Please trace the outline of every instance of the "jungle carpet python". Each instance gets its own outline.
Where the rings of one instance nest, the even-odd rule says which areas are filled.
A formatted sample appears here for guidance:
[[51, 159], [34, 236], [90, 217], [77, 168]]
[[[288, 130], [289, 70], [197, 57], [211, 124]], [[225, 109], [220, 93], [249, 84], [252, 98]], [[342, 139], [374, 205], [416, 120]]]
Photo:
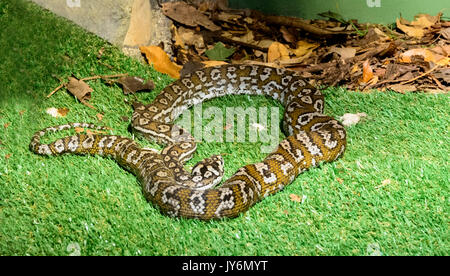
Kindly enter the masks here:
[[[87, 123], [74, 123], [47, 128], [34, 133], [29, 147], [33, 152], [43, 155], [56, 155], [64, 153], [87, 154], [97, 154], [111, 157], [138, 177], [142, 185], [144, 196], [166, 214], [177, 217], [196, 218], [207, 220], [228, 217], [235, 217], [244, 212], [260, 200], [281, 190], [306, 169], [316, 166], [321, 162], [333, 161], [343, 154], [346, 146], [346, 133], [344, 128], [337, 120], [323, 114], [324, 98], [320, 91], [310, 85], [295, 72], [282, 69], [253, 65], [226, 65], [202, 69], [181, 78], [165, 88], [150, 105], [135, 104], [131, 124], [133, 131], [158, 142], [167, 144], [162, 151], [141, 148], [131, 139], [122, 136], [94, 134], [81, 134], [65, 137], [48, 144], [40, 144], [40, 137], [47, 132], [78, 127], [100, 129], [107, 129]], [[281, 141], [277, 148], [261, 162], [244, 166], [220, 186], [215, 187], [221, 180], [223, 173], [223, 158], [217, 154], [200, 162], [189, 172], [183, 168], [183, 164], [191, 158], [196, 149], [194, 137], [187, 131], [172, 123], [183, 111], [196, 104], [212, 98], [235, 94], [266, 95], [280, 101], [285, 107], [283, 126], [287, 138]]]

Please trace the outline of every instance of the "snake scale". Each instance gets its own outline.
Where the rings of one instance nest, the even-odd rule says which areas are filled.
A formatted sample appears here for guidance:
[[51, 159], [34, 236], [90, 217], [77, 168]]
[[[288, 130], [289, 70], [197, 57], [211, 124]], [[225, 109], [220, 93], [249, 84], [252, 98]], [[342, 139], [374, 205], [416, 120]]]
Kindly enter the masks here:
[[[151, 149], [142, 148], [130, 138], [114, 135], [92, 134], [79, 134], [62, 138], [48, 144], [41, 144], [40, 139], [45, 133], [78, 127], [101, 129], [107, 128], [85, 123], [73, 123], [47, 128], [36, 132], [31, 139], [30, 148], [33, 152], [43, 155], [56, 155], [65, 153], [88, 154], [97, 154], [111, 157], [138, 177], [146, 199], [158, 206], [162, 213], [177, 217], [196, 218], [205, 220], [237, 216], [264, 198], [281, 190], [295, 179], [302, 172], [323, 162], [333, 161], [342, 155], [346, 146], [346, 133], [344, 127], [335, 119], [323, 114], [324, 98], [320, 91], [310, 85], [294, 71], [257, 65], [226, 65], [204, 68], [182, 77], [163, 89], [153, 102], [147, 105], [135, 103], [131, 124], [133, 131], [167, 146], [161, 152]], [[263, 161], [243, 166], [233, 175], [219, 186], [223, 173], [223, 159], [219, 154], [200, 162], [189, 172], [183, 168], [183, 164], [191, 158], [196, 149], [195, 139], [188, 131], [172, 123], [183, 111], [194, 105], [215, 97], [238, 94], [269, 96], [281, 102], [285, 108], [283, 126], [286, 137]]]

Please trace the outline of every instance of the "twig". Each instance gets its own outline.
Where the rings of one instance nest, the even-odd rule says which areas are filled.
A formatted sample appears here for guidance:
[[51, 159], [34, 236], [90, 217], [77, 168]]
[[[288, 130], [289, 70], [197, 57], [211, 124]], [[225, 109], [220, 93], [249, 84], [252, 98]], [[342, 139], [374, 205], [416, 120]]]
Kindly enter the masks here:
[[46, 96], [48, 98], [58, 91], [60, 89], [65, 85], [65, 83], [61, 83], [61, 84]]
[[124, 73], [124, 74], [105, 75], [100, 75], [89, 77], [83, 78], [79, 80], [85, 81], [88, 80], [98, 79], [102, 78], [100, 79], [110, 78], [114, 78], [126, 76], [128, 75], [128, 73]]
[[217, 33], [218, 32], [206, 32], [205, 30], [205, 34], [213, 39], [215, 39], [225, 43], [235, 44], [240, 45], [244, 47], [250, 48], [266, 52], [268, 51], [268, 47], [264, 48], [257, 45], [252, 44], [236, 40], [229, 38]]
[[439, 67], [441, 66], [438, 64], [436, 64], [433, 68], [421, 74], [414, 78], [400, 83], [401, 85], [406, 84], [414, 81], [420, 78], [429, 74], [435, 70]]
[[337, 35], [349, 34], [352, 32], [344, 31], [334, 31], [323, 29], [307, 23], [303, 20], [294, 17], [280, 16], [272, 16], [260, 15], [261, 19], [271, 24], [289, 26], [301, 29], [310, 33], [326, 37]]
[[83, 100], [80, 99], [80, 102], [92, 109], [96, 110], [96, 108], [87, 102]]
[[441, 90], [446, 90], [445, 86], [443, 85], [442, 84], [439, 80], [432, 75], [427, 76], [432, 79], [437, 85]]
[[[126, 73], [122, 74], [104, 75], [100, 75], [79, 79], [84, 81], [86, 80], [101, 79], [113, 78], [127, 76], [128, 74], [129, 73]], [[60, 80], [61, 84], [46, 96], [48, 98], [50, 97], [59, 90], [67, 84], [67, 82], [63, 82], [60, 78], [56, 77]], [[85, 102], [84, 104], [92, 108], [94, 108], [93, 106], [88, 104]]]

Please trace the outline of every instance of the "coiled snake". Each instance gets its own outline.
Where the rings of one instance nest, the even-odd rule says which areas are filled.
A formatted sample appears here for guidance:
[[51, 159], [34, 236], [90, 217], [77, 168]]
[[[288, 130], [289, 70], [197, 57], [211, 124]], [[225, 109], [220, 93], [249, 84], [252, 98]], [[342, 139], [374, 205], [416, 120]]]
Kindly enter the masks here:
[[[29, 147], [33, 152], [43, 155], [56, 155], [64, 153], [95, 154], [112, 157], [120, 164], [136, 175], [140, 181], [146, 199], [158, 206], [163, 213], [173, 216], [190, 218], [209, 219], [228, 217], [236, 217], [262, 199], [279, 191], [292, 182], [300, 173], [325, 161], [333, 161], [343, 154], [346, 146], [346, 133], [344, 128], [337, 120], [323, 114], [324, 98], [320, 91], [314, 88], [292, 71], [256, 65], [227, 65], [205, 68], [183, 77], [166, 87], [150, 105], [135, 104], [131, 124], [134, 131], [166, 145], [160, 153], [154, 150], [141, 148], [131, 139], [115, 135], [81, 134], [65, 137], [48, 144], [41, 144], [40, 139], [46, 132], [79, 127], [102, 129], [106, 128], [84, 123], [74, 123], [47, 128], [34, 133]], [[223, 159], [217, 155], [200, 162], [189, 172], [183, 168], [183, 163], [191, 158], [196, 149], [194, 137], [187, 131], [172, 123], [183, 111], [196, 104], [215, 97], [237, 94], [266, 95], [280, 101], [285, 107], [283, 127], [287, 137], [261, 162], [242, 167], [219, 187], [214, 187], [220, 182], [223, 172]]]

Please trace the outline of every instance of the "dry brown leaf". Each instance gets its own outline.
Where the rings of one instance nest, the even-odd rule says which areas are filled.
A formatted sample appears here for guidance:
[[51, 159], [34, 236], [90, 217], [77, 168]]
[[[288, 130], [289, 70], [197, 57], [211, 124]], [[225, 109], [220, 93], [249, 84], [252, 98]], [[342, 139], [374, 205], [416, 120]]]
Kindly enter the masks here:
[[418, 38], [422, 38], [429, 28], [434, 25], [440, 21], [441, 13], [435, 16], [431, 16], [427, 14], [419, 14], [415, 16], [413, 21], [410, 22], [402, 18], [396, 20], [397, 26], [398, 28], [408, 35], [412, 37]]
[[186, 48], [185, 47], [185, 45], [183, 39], [181, 38], [175, 25], [172, 24], [170, 28], [172, 33], [172, 38], [174, 42], [174, 46], [176, 46], [182, 49]]
[[292, 202], [293, 201], [298, 202], [300, 203], [302, 200], [303, 199], [299, 196], [295, 194], [290, 194], [289, 196]]
[[100, 113], [97, 113], [96, 116], [99, 121], [102, 121], [104, 115]]
[[418, 48], [414, 49], [411, 49], [399, 55], [399, 61], [405, 63], [411, 63], [412, 61], [412, 57], [415, 56], [421, 56], [424, 60], [425, 61], [430, 61], [436, 64], [444, 66], [450, 64], [450, 58], [432, 52], [431, 50], [423, 48]]
[[273, 42], [270, 46], [268, 50], [268, 53], [267, 58], [269, 63], [274, 62], [278, 60], [287, 60], [291, 57], [289, 57], [289, 52], [288, 47], [278, 42]]
[[411, 23], [411, 25], [416, 26], [422, 28], [428, 28], [434, 25], [440, 21], [441, 13], [437, 14], [439, 15], [433, 16], [432, 16], [428, 14], [419, 14], [414, 16], [414, 20]]
[[159, 72], [167, 74], [173, 78], [178, 79], [180, 76], [179, 70], [180, 71], [182, 67], [172, 62], [168, 56], [160, 47], [156, 46], [141, 46], [140, 49], [142, 53], [144, 53], [149, 63], [153, 65], [155, 69]]
[[8, 123], [10, 122], [6, 123], [3, 125], [5, 129], [9, 127], [10, 123]]
[[170, 2], [162, 4], [162, 13], [173, 20], [188, 26], [195, 27], [199, 25], [204, 27], [209, 30], [214, 31], [219, 31], [221, 28], [213, 23], [208, 17], [199, 11], [194, 7], [184, 2]]
[[192, 45], [196, 48], [197, 52], [198, 51], [202, 49], [205, 49], [205, 45], [204, 42], [203, 37], [201, 34], [195, 33], [195, 31], [194, 30], [182, 27], [178, 27], [178, 33], [179, 37], [183, 42], [183, 44]]
[[372, 68], [369, 60], [365, 60], [363, 64], [363, 76], [360, 82], [364, 83], [368, 83], [374, 76]]
[[91, 93], [93, 90], [87, 83], [82, 80], [78, 80], [78, 79], [73, 77], [69, 77], [68, 79], [69, 81], [66, 85], [67, 90], [71, 93], [79, 100], [82, 102], [85, 102], [89, 100], [91, 96]]
[[51, 107], [46, 110], [46, 113], [56, 118], [61, 117], [65, 117], [69, 111], [69, 109], [67, 108], [57, 108]]
[[254, 32], [250, 30], [243, 35], [241, 36], [235, 36], [232, 32], [226, 31], [222, 33], [222, 36], [231, 40], [248, 44], [253, 45], [259, 48], [268, 49], [273, 42], [274, 44], [274, 41], [269, 39], [255, 40]]
[[219, 20], [231, 23], [235, 23], [237, 20], [243, 16], [236, 14], [231, 14], [223, 12], [222, 12], [217, 15], [218, 20]]
[[417, 38], [421, 38], [424, 36], [425, 32], [423, 28], [419, 26], [420, 27], [414, 26], [409, 26], [408, 23], [410, 23], [402, 18], [398, 19], [397, 17], [396, 22], [397, 28], [398, 28], [409, 36]]
[[[446, 68], [441, 68], [434, 71], [436, 72], [433, 72], [433, 76], [446, 82], [450, 84], [450, 68], [448, 67], [444, 67]], [[449, 86], [447, 90], [450, 89]]]
[[290, 43], [294, 43], [296, 40], [295, 34], [294, 36], [285, 26], [281, 26], [280, 31], [281, 32], [283, 37], [286, 42]]
[[346, 60], [346, 59], [354, 57], [356, 53], [356, 48], [350, 47], [339, 47], [333, 46], [330, 48], [330, 52], [332, 52], [336, 53], [340, 56], [342, 60]]
[[154, 82], [151, 80], [145, 81], [144, 79], [134, 76], [127, 76], [119, 79], [115, 82], [121, 83], [123, 91], [125, 95], [126, 95], [130, 93], [134, 93], [139, 91], [148, 90], [152, 90], [156, 87], [155, 86]]
[[58, 108], [57, 110], [58, 114], [62, 117], [64, 117], [68, 114], [69, 110], [68, 108]]
[[445, 39], [450, 40], [450, 27], [445, 28], [441, 29], [440, 33]]
[[306, 41], [302, 40], [301, 40], [296, 43], [297, 48], [296, 49], [292, 49], [291, 51], [295, 56], [300, 57], [313, 53], [311, 52], [318, 47], [319, 47], [319, 44], [317, 43], [310, 43]]
[[413, 92], [417, 90], [416, 86], [415, 85], [403, 84], [395, 84], [393, 85], [389, 85], [387, 88], [392, 90], [403, 94], [407, 92]]

